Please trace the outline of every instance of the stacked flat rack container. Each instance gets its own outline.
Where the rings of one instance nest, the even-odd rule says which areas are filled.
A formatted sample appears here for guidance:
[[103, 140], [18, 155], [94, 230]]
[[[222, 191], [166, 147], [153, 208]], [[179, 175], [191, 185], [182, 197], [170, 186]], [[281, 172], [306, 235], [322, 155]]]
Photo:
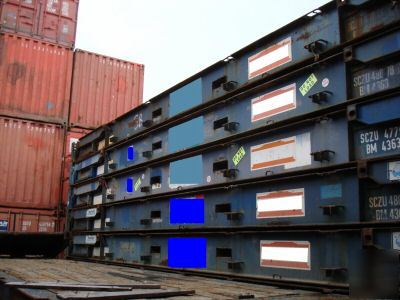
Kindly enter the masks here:
[[[65, 211], [68, 195], [69, 167], [71, 163], [70, 146], [73, 141], [88, 133], [92, 129], [137, 106], [142, 100], [143, 78], [143, 65], [127, 62], [88, 52], [74, 49], [78, 7], [79, 0], [7, 0], [0, 2], [0, 135], [4, 150], [0, 158], [0, 171], [2, 175], [0, 182], [0, 254], [45, 254], [44, 250], [53, 255], [63, 245], [62, 241], [65, 219]], [[33, 232], [43, 240], [37, 240], [38, 247], [30, 246]], [[89, 118], [98, 110], [104, 112], [95, 119]], [[83, 107], [83, 102], [91, 104]]]
[[74, 149], [73, 174], [70, 203], [70, 257], [100, 262], [125, 264], [158, 269], [232, 278], [343, 291], [367, 281], [363, 273], [383, 279], [384, 284], [368, 288], [377, 290], [387, 286], [394, 277], [397, 294], [397, 261], [387, 254], [399, 250], [400, 218], [399, 170], [400, 166], [400, 60], [400, 8], [397, 1], [348, 0], [331, 2], [231, 55], [104, 126], [81, 138]]

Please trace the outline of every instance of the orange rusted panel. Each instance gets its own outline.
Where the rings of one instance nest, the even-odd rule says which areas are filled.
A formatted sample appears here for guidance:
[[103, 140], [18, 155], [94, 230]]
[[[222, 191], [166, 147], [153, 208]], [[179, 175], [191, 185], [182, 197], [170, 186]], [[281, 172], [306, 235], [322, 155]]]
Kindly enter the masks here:
[[0, 2], [0, 31], [14, 33], [48, 41], [54, 43], [60, 44], [72, 48], [74, 45], [75, 41], [79, 0], [4, 0]]
[[72, 68], [73, 52], [65, 47], [15, 35], [7, 34], [0, 34], [0, 114], [19, 118], [36, 120], [48, 122], [63, 123], [67, 122]]
[[125, 61], [81, 50], [75, 50], [74, 66], [70, 116], [70, 125], [85, 128], [95, 128], [113, 120], [119, 116], [141, 104], [143, 99], [143, 86], [144, 66], [140, 64]]
[[0, 117], [0, 137], [2, 148], [0, 159], [0, 203], [0, 207], [12, 207], [46, 209], [58, 209], [61, 195], [62, 158], [64, 141], [64, 129], [57, 125]]

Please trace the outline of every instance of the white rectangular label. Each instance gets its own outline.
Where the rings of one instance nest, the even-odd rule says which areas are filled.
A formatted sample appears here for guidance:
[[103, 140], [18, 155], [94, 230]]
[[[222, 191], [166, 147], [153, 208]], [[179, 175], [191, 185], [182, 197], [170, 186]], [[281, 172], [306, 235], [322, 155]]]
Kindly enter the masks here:
[[97, 167], [97, 176], [104, 174], [104, 165], [101, 165]]
[[400, 179], [400, 161], [395, 161], [393, 162], [389, 162], [388, 166], [389, 170], [389, 180], [392, 181], [399, 181]]
[[292, 110], [296, 108], [296, 86], [297, 85], [293, 84], [263, 95], [256, 98], [252, 99], [252, 122], [258, 121], [287, 111]]
[[400, 232], [393, 232], [392, 235], [392, 248], [395, 250], [400, 250]]
[[256, 193], [257, 208], [256, 219], [268, 218], [291, 217], [297, 217], [305, 215], [304, 199], [304, 189], [302, 188], [300, 189], [286, 190], [269, 192], [265, 193]]
[[96, 257], [100, 257], [100, 247], [94, 247], [93, 250], [93, 255], [91, 256]]
[[97, 195], [93, 197], [93, 205], [103, 204], [102, 203], [102, 198], [103, 198], [101, 194], [99, 195]]
[[310, 243], [306, 241], [261, 241], [260, 246], [261, 250], [260, 251], [261, 255], [260, 264], [263, 267], [297, 269], [311, 270], [310, 253]]
[[101, 219], [97, 219], [95, 220], [94, 221], [94, 226], [93, 224], [94, 229], [101, 229]]
[[278, 43], [267, 48], [252, 56], [248, 60], [248, 78], [251, 79], [257, 76], [289, 62], [292, 61], [291, 39], [290, 37]]
[[305, 133], [300, 135], [263, 144], [251, 147], [250, 149], [251, 155], [251, 170], [253, 171], [278, 166], [283, 166], [287, 169], [309, 165], [312, 163], [311, 158], [311, 146], [310, 133]]
[[97, 213], [97, 208], [91, 208], [93, 209], [88, 209], [86, 212], [86, 217], [88, 218], [95, 217]]
[[96, 235], [89, 235], [85, 236], [85, 244], [93, 245], [94, 244], [97, 242], [97, 238]]

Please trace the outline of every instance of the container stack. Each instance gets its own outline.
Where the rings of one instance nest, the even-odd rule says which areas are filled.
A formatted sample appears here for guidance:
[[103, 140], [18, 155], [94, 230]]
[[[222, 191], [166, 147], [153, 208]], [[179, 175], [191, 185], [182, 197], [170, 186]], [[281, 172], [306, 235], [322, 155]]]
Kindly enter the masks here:
[[347, 290], [351, 282], [362, 285], [366, 274], [387, 280], [380, 287], [389, 287], [399, 260], [390, 260], [385, 254], [400, 249], [400, 196], [399, 192], [400, 166], [400, 29], [400, 7], [396, 1], [347, 0], [330, 2], [207, 68], [104, 126], [81, 138], [75, 148], [70, 203], [70, 258], [250, 281], [340, 291]]
[[[79, 0], [7, 0], [0, 2], [0, 136], [4, 150], [0, 158], [0, 171], [2, 175], [0, 182], [0, 232], [13, 233], [63, 233], [68, 190], [69, 168], [71, 163], [70, 144], [96, 127], [108, 122], [142, 102], [143, 78], [143, 65], [123, 61], [84, 51], [74, 49]], [[15, 254], [18, 250], [9, 247]], [[1, 245], [0, 254], [5, 251]]]

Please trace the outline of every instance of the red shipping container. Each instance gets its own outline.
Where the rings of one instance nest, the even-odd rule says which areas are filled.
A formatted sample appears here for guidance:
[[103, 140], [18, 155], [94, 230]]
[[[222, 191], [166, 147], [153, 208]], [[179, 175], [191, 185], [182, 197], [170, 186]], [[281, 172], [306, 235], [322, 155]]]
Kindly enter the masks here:
[[61, 195], [62, 160], [64, 140], [64, 129], [58, 125], [0, 117], [0, 138], [2, 145], [2, 151], [0, 157], [0, 192], [0, 207], [11, 207], [45, 209], [58, 209]]
[[4, 0], [0, 2], [0, 30], [3, 32], [9, 32], [45, 40], [54, 43], [60, 44], [70, 48], [74, 47], [76, 33], [77, 19], [79, 0]]
[[57, 216], [57, 211], [37, 210], [26, 209], [10, 208], [0, 208], [0, 232], [18, 232], [53, 233], [62, 231], [61, 224], [61, 220]]
[[73, 80], [71, 100], [70, 117], [69, 121], [71, 126], [93, 129], [111, 121], [142, 103], [143, 97], [143, 86], [144, 66], [140, 64], [125, 61], [81, 50], [76, 50], [74, 54], [74, 63]]
[[0, 34], [0, 114], [15, 117], [57, 123], [63, 123], [67, 122], [71, 83], [73, 52], [67, 48], [32, 39], [9, 34]]

